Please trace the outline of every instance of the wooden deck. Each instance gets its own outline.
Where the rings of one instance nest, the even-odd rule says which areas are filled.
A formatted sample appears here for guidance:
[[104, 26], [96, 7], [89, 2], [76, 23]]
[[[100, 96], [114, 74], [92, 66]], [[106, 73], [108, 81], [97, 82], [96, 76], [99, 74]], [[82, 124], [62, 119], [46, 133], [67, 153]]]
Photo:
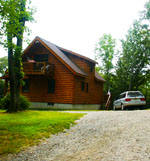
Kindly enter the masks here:
[[51, 77], [54, 73], [54, 65], [46, 62], [23, 62], [23, 72], [24, 70], [25, 74], [30, 75], [51, 75]]

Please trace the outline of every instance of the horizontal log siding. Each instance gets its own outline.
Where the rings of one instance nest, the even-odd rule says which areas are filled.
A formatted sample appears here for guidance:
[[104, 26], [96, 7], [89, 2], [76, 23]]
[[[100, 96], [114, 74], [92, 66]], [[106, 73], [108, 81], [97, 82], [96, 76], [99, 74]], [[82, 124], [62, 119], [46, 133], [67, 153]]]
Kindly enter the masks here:
[[[74, 62], [82, 69], [88, 74], [88, 77], [84, 78], [76, 76], [74, 78], [74, 87], [75, 85], [74, 92], [74, 96], [73, 103], [76, 104], [102, 104], [103, 100], [103, 83], [99, 82], [95, 80], [95, 64], [92, 63], [88, 61], [83, 59], [76, 56], [68, 55], [69, 58]], [[85, 83], [85, 89], [83, 92], [81, 89], [81, 82], [84, 81]], [[93, 65], [93, 72], [90, 71], [90, 66]], [[86, 92], [86, 83], [88, 83], [88, 92]]]
[[[35, 102], [42, 102], [61, 103], [73, 103], [73, 94], [74, 80], [74, 76], [71, 71], [70, 71], [66, 68], [64, 64], [63, 64], [52, 54], [46, 49], [40, 47], [40, 50], [35, 50], [37, 51], [32, 52], [32, 54], [49, 54], [49, 63], [55, 64], [54, 65], [54, 76], [52, 77], [40, 76], [36, 76], [30, 75], [30, 92], [28, 93], [23, 93], [30, 101]], [[48, 94], [48, 79], [55, 79], [55, 93], [53, 94]]]
[[82, 58], [72, 55], [68, 54], [70, 55], [65, 55], [67, 56], [74, 62], [75, 62], [76, 65], [81, 69], [88, 74], [92, 75], [91, 74], [94, 76], [95, 72], [94, 74], [94, 70], [92, 74], [90, 71], [90, 67], [91, 63], [94, 67], [93, 70], [95, 68], [95, 64], [92, 63]]
[[[75, 77], [75, 85], [74, 100], [74, 104], [102, 104], [103, 102], [103, 83], [96, 81], [93, 79], [88, 79], [90, 78], [84, 79], [83, 79], [79, 77]], [[83, 92], [81, 89], [81, 82], [84, 81], [85, 83], [85, 89]], [[88, 83], [88, 92], [86, 92], [86, 83]]]

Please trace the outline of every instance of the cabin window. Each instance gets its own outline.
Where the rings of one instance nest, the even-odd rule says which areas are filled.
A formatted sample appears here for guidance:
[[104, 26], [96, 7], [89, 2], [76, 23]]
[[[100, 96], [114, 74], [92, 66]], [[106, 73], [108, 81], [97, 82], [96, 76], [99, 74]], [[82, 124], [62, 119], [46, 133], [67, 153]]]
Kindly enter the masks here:
[[84, 91], [85, 89], [85, 82], [82, 81], [81, 84], [81, 90]]
[[22, 86], [22, 92], [29, 92], [30, 83], [29, 79], [25, 79], [23, 80], [25, 84]]
[[50, 102], [48, 102], [47, 105], [54, 106], [54, 103]]
[[86, 83], [86, 91], [88, 94], [88, 83]]
[[49, 79], [48, 82], [48, 93], [54, 93], [55, 91], [55, 80], [53, 79]]
[[90, 72], [93, 72], [94, 67], [93, 64], [90, 64]]
[[48, 54], [38, 54], [34, 56], [34, 60], [38, 62], [48, 62]]

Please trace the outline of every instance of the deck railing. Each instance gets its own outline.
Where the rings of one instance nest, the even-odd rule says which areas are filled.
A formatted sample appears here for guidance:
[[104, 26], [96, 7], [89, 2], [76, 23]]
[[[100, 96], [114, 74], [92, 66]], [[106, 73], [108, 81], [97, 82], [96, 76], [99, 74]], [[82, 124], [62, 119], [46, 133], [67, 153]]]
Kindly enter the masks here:
[[23, 62], [23, 70], [25, 73], [26, 74], [41, 75], [53, 75], [54, 73], [54, 64], [51, 64], [47, 62]]

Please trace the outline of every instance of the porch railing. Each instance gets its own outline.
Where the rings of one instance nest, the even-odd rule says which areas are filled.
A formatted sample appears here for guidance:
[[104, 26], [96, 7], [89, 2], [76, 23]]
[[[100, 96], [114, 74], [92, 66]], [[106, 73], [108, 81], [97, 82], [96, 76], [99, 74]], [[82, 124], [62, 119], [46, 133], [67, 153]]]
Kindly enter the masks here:
[[37, 74], [42, 75], [53, 75], [54, 73], [54, 64], [53, 64], [46, 62], [31, 62], [33, 63], [29, 62], [23, 62], [23, 69], [26, 75], [27, 74], [32, 74], [39, 75]]

